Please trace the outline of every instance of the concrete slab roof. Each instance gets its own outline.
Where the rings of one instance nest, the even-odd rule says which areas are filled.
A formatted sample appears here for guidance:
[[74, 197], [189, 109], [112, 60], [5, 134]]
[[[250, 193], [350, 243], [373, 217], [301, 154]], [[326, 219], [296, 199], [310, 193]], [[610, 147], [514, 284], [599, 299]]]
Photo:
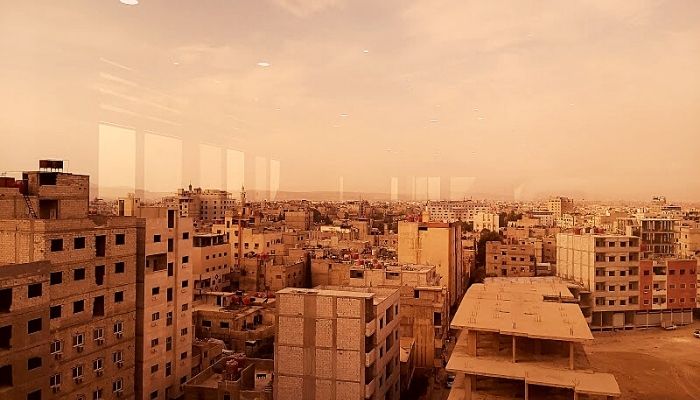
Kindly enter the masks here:
[[594, 339], [579, 306], [575, 304], [545, 301], [539, 292], [532, 293], [526, 292], [501, 292], [499, 286], [475, 284], [471, 287], [463, 299], [451, 323], [451, 328], [493, 332], [502, 334], [540, 339], [574, 342], [582, 342]]
[[484, 284], [483, 290], [491, 292], [506, 293], [529, 293], [549, 297], [560, 297], [567, 300], [573, 300], [574, 298], [569, 288], [569, 283], [557, 277], [515, 277], [513, 278], [486, 278]]
[[551, 387], [568, 388], [582, 394], [609, 396], [621, 396], [621, 391], [613, 374], [595, 372], [584, 370], [573, 370], [550, 367], [528, 362], [514, 363], [509, 361], [467, 355], [466, 340], [461, 337], [453, 351], [446, 368], [449, 372], [459, 372], [504, 379], [519, 380], [532, 384]]

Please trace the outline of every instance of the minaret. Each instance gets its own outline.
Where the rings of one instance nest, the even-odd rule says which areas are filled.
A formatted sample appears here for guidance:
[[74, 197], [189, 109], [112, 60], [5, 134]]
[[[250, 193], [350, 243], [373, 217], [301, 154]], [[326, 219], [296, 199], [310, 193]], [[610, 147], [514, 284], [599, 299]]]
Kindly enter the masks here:
[[246, 197], [246, 192], [244, 186], [242, 186], [240, 195], [241, 209], [241, 216], [245, 216], [247, 213], [247, 209], [246, 204], [247, 206]]

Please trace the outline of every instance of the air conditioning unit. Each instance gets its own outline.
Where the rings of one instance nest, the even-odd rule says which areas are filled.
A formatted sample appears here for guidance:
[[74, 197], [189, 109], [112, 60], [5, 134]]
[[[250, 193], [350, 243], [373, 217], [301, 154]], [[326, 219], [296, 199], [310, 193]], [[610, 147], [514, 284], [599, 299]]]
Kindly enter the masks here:
[[54, 358], [57, 360], [63, 359], [62, 358], [63, 353], [61, 352], [55, 352], [57, 353], [53, 353]]
[[120, 339], [122, 338], [123, 334], [123, 332], [117, 332], [116, 335], [117, 338]]
[[60, 384], [52, 386], [51, 387], [53, 393], [58, 393], [60, 390]]
[[78, 384], [82, 383], [83, 379], [82, 376], [77, 377], [73, 378], [75, 383]]
[[83, 353], [84, 347], [83, 345], [77, 345], [79, 346], [75, 346], [77, 352], [81, 353], [82, 351]]
[[104, 338], [98, 338], [95, 340], [98, 345], [100, 345], [104, 344]]
[[95, 372], [98, 377], [103, 375], [104, 372], [103, 369], [98, 369], [100, 370], [96, 370]]
[[123, 366], [123, 360], [120, 360], [119, 362], [118, 360], [116, 364], [118, 368], [122, 368]]

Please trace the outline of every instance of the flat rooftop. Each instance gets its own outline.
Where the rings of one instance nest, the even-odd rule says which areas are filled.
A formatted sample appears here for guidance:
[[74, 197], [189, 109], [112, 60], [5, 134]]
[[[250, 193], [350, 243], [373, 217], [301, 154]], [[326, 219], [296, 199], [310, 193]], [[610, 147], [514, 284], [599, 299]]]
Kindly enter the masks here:
[[446, 369], [451, 372], [459, 372], [472, 375], [523, 381], [523, 383], [552, 387], [569, 388], [580, 394], [607, 396], [621, 396], [620, 389], [614, 376], [607, 373], [598, 373], [586, 370], [573, 370], [549, 367], [535, 363], [522, 362], [514, 363], [507, 360], [499, 360], [473, 356], [468, 355], [466, 335], [460, 335], [447, 365]]
[[364, 287], [336, 286], [318, 286], [312, 289], [287, 287], [277, 292], [278, 295], [283, 294], [296, 294], [328, 296], [343, 297], [351, 297], [369, 299], [369, 298], [373, 299], [373, 304], [377, 305], [393, 294], [394, 292], [398, 292], [398, 288]]
[[[493, 278], [486, 278], [482, 287], [471, 295], [484, 298], [492, 294], [497, 294], [503, 298], [511, 295], [520, 296], [531, 296], [535, 302], [547, 298], [559, 297], [563, 300], [575, 300], [569, 288], [569, 283], [558, 277], [521, 277], [503, 278], [495, 277]], [[479, 286], [474, 284], [472, 287]]]
[[[486, 284], [473, 284], [463, 299], [450, 325], [454, 329], [465, 329], [538, 339], [574, 342], [583, 342], [593, 340], [590, 329], [578, 305], [574, 304], [549, 301], [545, 301], [542, 292], [535, 289], [533, 293], [525, 290], [504, 291], [502, 284]], [[525, 288], [514, 283], [513, 288]], [[537, 288], [538, 284], [532, 285]]]

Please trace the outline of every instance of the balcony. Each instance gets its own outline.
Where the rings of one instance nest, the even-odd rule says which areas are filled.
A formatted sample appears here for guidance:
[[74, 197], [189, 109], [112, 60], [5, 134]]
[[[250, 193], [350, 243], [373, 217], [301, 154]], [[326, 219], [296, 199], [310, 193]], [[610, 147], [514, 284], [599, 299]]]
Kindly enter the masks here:
[[365, 398], [368, 399], [372, 398], [375, 390], [376, 382], [376, 378], [375, 378], [365, 385]]
[[376, 360], [376, 348], [373, 348], [373, 349], [366, 353], [365, 354], [365, 366], [368, 367], [372, 365]]
[[377, 323], [376, 319], [374, 319], [366, 323], [365, 337], [366, 336], [370, 336], [376, 332], [377, 327]]

